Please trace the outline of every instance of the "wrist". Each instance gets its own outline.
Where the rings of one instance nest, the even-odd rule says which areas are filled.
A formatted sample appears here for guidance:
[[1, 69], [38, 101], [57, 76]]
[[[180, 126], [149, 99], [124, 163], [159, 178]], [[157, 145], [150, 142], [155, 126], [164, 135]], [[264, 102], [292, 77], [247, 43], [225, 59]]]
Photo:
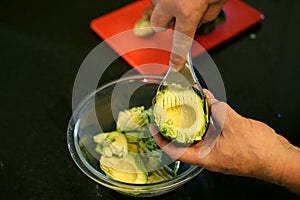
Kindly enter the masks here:
[[279, 135], [274, 132], [276, 140], [275, 141], [272, 148], [268, 148], [268, 153], [263, 154], [266, 155], [261, 159], [262, 166], [260, 170], [258, 170], [258, 175], [256, 178], [285, 187], [289, 189], [294, 192], [298, 193], [300, 195], [300, 154], [300, 149], [294, 146], [287, 140], [283, 137]]
[[283, 137], [279, 135], [274, 132], [275, 136], [275, 140], [274, 144], [272, 148], [268, 148], [269, 152], [265, 158], [263, 170], [262, 179], [269, 182], [280, 185], [282, 176], [286, 167], [287, 161], [288, 150], [290, 145], [287, 141], [283, 141]]
[[286, 156], [289, 144], [287, 140], [285, 142], [283, 137], [279, 135], [270, 127], [264, 123], [254, 120], [250, 120], [251, 128], [251, 133], [254, 133], [255, 141], [251, 151], [255, 154], [253, 162], [254, 165], [251, 167], [255, 167], [250, 175], [251, 177], [260, 179], [269, 182], [277, 184], [279, 183], [286, 163]]
[[284, 161], [283, 166], [280, 177], [279, 178], [277, 184], [287, 188], [294, 192], [296, 192], [299, 196], [300, 194], [300, 148], [296, 147], [291, 144], [286, 140], [284, 141], [283, 141], [286, 151], [284, 155]]

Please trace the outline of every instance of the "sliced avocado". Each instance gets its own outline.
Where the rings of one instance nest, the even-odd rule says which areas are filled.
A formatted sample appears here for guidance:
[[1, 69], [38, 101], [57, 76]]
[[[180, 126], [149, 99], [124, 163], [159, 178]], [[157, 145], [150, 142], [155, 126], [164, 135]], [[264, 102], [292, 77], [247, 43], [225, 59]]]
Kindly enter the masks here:
[[162, 181], [170, 179], [174, 177], [175, 175], [174, 176], [169, 173], [168, 172], [165, 168], [162, 168], [155, 171], [151, 172], [150, 171], [148, 178], [148, 182], [146, 183], [153, 183]]
[[148, 19], [143, 18], [139, 20], [134, 24], [134, 35], [141, 37], [146, 37], [152, 35], [154, 32], [152, 28], [151, 27], [150, 20]]
[[160, 149], [158, 149], [154, 151], [150, 151], [145, 154], [142, 158], [144, 159], [145, 166], [148, 171], [154, 171], [158, 169], [161, 165], [163, 153], [164, 152]]
[[125, 132], [137, 130], [139, 130], [143, 127], [149, 124], [150, 121], [149, 116], [149, 111], [147, 110], [145, 110], [144, 106], [140, 106], [138, 107], [134, 107], [128, 110], [121, 111], [119, 112], [116, 124], [117, 128], [118, 131]]
[[125, 135], [127, 139], [128, 143], [138, 143], [142, 138], [143, 140], [143, 136], [141, 132], [129, 132], [125, 133]]
[[129, 143], [128, 146], [128, 151], [132, 153], [139, 153], [139, 144], [137, 143]]
[[102, 155], [106, 157], [116, 156], [121, 157], [123, 157], [127, 155], [128, 151], [128, 145], [127, 140], [124, 134], [116, 131], [112, 131], [114, 132], [104, 133], [102, 133], [95, 136], [94, 135], [94, 140], [97, 144], [96, 151]]
[[147, 126], [154, 121], [153, 108], [145, 110], [143, 106], [133, 107], [128, 110], [120, 111], [118, 120], [117, 121], [117, 129], [116, 131], [101, 133], [93, 137], [95, 143], [97, 144], [96, 151], [101, 154], [99, 163], [102, 170], [109, 178], [123, 182], [137, 184], [151, 183], [166, 180], [176, 175], [176, 171], [167, 170], [161, 166], [163, 154], [163, 151], [159, 149], [151, 135]]
[[144, 166], [143, 163], [139, 157], [134, 155], [130, 153], [126, 156], [122, 158], [113, 156], [114, 157], [106, 157], [102, 156], [100, 160], [100, 166], [107, 176], [115, 180], [117, 180], [123, 182], [131, 183], [142, 184], [147, 182], [147, 174]]
[[179, 86], [181, 85], [170, 85], [157, 93], [155, 98], [154, 111], [155, 121], [161, 132], [163, 136], [171, 140], [174, 140], [180, 143], [192, 143], [195, 141], [199, 141], [205, 133], [208, 126], [208, 113], [205, 113], [206, 107], [206, 101], [205, 103], [193, 88], [186, 89]]
[[165, 179], [161, 176], [156, 173], [152, 173], [148, 176], [148, 180], [147, 183], [152, 183], [164, 181]]

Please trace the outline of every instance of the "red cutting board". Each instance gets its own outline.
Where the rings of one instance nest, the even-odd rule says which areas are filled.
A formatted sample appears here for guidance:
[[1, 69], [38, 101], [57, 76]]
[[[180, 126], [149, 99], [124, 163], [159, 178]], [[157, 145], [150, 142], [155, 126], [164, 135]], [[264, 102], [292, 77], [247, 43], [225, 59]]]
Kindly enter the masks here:
[[[139, 0], [121, 8], [92, 20], [90, 24], [91, 29], [98, 35], [113, 49], [133, 67], [143, 74], [162, 74], [166, 72], [169, 61], [172, 37], [172, 30], [170, 29], [164, 32], [156, 33], [152, 36], [143, 38], [135, 36], [133, 33], [133, 28], [136, 21], [142, 17], [145, 8], [151, 4], [151, 0]], [[264, 17], [262, 13], [240, 0], [228, 0], [228, 1], [223, 8], [227, 19], [223, 23], [218, 25], [213, 31], [205, 35], [196, 35], [192, 48], [192, 57], [196, 57], [204, 50], [209, 50], [244, 31], [250, 27], [262, 21]]]

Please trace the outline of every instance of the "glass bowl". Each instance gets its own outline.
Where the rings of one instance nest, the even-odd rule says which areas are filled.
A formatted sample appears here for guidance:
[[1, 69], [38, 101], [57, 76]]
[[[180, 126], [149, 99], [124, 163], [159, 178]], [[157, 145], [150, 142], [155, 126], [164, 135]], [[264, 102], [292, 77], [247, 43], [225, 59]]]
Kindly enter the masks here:
[[146, 108], [150, 108], [158, 86], [163, 77], [156, 75], [132, 75], [111, 82], [100, 87], [94, 92], [85, 97], [75, 110], [73, 110], [73, 115], [69, 122], [67, 130], [67, 142], [69, 151], [73, 160], [83, 173], [99, 184], [126, 195], [142, 197], [157, 196], [171, 191], [183, 185], [201, 172], [203, 168], [176, 161], [169, 165], [175, 168], [178, 174], [174, 177], [165, 181], [148, 184], [136, 184], [126, 183], [114, 180], [106, 176], [99, 166], [99, 155], [95, 150], [96, 145], [93, 140], [93, 136], [103, 132], [115, 130], [116, 126], [116, 119], [118, 112], [136, 106], [143, 106]]

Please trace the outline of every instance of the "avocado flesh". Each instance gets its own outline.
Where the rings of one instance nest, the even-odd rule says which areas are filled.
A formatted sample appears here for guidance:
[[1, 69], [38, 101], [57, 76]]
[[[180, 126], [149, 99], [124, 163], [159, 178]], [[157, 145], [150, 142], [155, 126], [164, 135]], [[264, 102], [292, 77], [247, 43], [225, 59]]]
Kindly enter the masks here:
[[149, 124], [149, 111], [145, 110], [144, 106], [140, 106], [138, 107], [134, 107], [128, 110], [120, 111], [118, 115], [117, 122], [116, 121], [117, 130], [121, 132], [124, 132], [136, 130], [140, 130], [140, 129], [148, 124]]
[[92, 138], [96, 144], [95, 151], [100, 154], [100, 158], [94, 166], [99, 167], [99, 163], [101, 169], [108, 178], [122, 182], [137, 184], [147, 184], [167, 180], [176, 176], [177, 168], [171, 168], [161, 165], [162, 162], [163, 152], [156, 144], [149, 131], [147, 126], [153, 121], [153, 108], [147, 110], [142, 106], [137, 106], [126, 110], [120, 111], [118, 117], [115, 131], [99, 133]]
[[151, 25], [150, 20], [142, 18], [142, 19], [139, 20], [135, 23], [134, 28], [134, 34], [137, 36], [142, 37], [146, 37], [152, 35], [154, 32], [152, 28], [151, 29]]
[[100, 160], [100, 166], [107, 176], [115, 180], [117, 180], [123, 182], [131, 183], [142, 184], [147, 182], [147, 175], [145, 172], [143, 164], [141, 160], [139, 160], [139, 157], [135, 156], [134, 155], [129, 153], [124, 158], [112, 157], [108, 157], [102, 156]]
[[97, 144], [96, 151], [101, 154], [106, 156], [107, 157], [115, 156], [122, 157], [126, 156], [128, 152], [128, 145], [126, 137], [122, 133], [115, 131], [112, 132], [99, 134], [95, 136], [94, 135], [94, 140]]
[[206, 131], [208, 124], [208, 120], [207, 113], [205, 113], [204, 102], [201, 98], [196, 92], [193, 88], [184, 89], [178, 85], [170, 85], [157, 93], [154, 106], [154, 111], [155, 121], [159, 128], [162, 135], [171, 140], [175, 140], [179, 143], [192, 143], [201, 140]]

